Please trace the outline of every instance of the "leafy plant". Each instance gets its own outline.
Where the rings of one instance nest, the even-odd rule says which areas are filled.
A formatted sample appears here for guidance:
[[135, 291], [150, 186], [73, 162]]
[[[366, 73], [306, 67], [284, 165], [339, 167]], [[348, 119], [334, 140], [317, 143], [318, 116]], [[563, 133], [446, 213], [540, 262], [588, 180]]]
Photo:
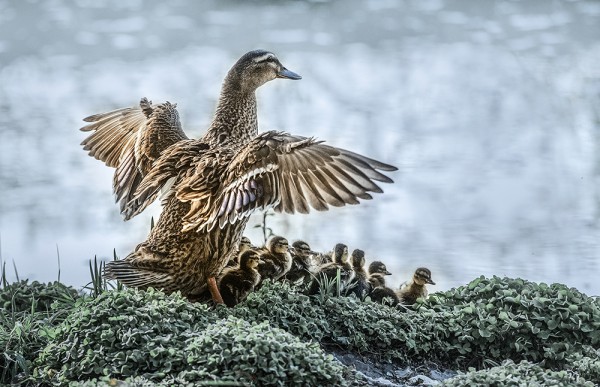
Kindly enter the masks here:
[[545, 369], [539, 365], [525, 361], [516, 364], [512, 361], [508, 360], [501, 365], [484, 370], [467, 372], [446, 380], [441, 384], [444, 386], [463, 387], [478, 386], [508, 386], [506, 387], [535, 386], [593, 387], [595, 384], [582, 378], [575, 374], [565, 371], [554, 371]]
[[475, 362], [480, 364], [487, 359], [498, 361], [506, 359], [540, 361], [544, 360], [551, 365], [564, 359], [574, 346], [589, 345], [598, 345], [600, 341], [600, 300], [585, 295], [575, 289], [570, 289], [560, 284], [547, 285], [543, 283], [538, 284], [521, 279], [479, 277], [467, 285], [442, 293], [438, 293], [416, 306], [419, 313], [436, 320], [436, 330], [444, 335], [440, 337], [446, 344], [445, 352], [457, 358], [463, 358], [462, 362]]
[[577, 372], [578, 375], [592, 382], [596, 385], [600, 385], [600, 349], [589, 346], [583, 346], [580, 351], [573, 352], [567, 356], [566, 360], [563, 364], [563, 370], [571, 370]]
[[345, 367], [330, 355], [325, 355], [317, 343], [303, 342], [283, 330], [271, 327], [267, 322], [251, 324], [238, 318], [230, 317], [209, 326], [203, 333], [190, 340], [185, 350], [190, 368], [196, 372], [188, 371], [185, 376], [192, 383], [196, 374], [205, 379], [207, 375], [217, 375], [228, 376], [245, 384], [265, 386], [272, 385], [285, 386], [310, 385], [328, 385], [345, 386], [349, 384], [344, 377], [346, 371]]
[[147, 291], [129, 289], [119, 292], [104, 292], [96, 298], [88, 298], [80, 299], [68, 318], [54, 330], [52, 339], [42, 351], [36, 362], [35, 376], [42, 381], [60, 384], [75, 380], [84, 380], [105, 375], [111, 375], [115, 377], [142, 376], [152, 380], [160, 380], [173, 371], [182, 369], [185, 363], [185, 351], [186, 339], [190, 332], [203, 329], [218, 318], [204, 305], [190, 303], [178, 294], [168, 296], [161, 292], [151, 289]]

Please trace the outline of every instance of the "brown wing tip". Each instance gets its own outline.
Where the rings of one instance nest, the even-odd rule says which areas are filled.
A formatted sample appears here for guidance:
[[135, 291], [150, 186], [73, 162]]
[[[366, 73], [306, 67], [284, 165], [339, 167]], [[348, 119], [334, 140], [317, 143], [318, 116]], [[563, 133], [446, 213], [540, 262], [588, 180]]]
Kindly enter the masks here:
[[[85, 122], [95, 122], [99, 120], [100, 114], [96, 114], [83, 118], [84, 123]], [[83, 128], [82, 129], [83, 131]]]

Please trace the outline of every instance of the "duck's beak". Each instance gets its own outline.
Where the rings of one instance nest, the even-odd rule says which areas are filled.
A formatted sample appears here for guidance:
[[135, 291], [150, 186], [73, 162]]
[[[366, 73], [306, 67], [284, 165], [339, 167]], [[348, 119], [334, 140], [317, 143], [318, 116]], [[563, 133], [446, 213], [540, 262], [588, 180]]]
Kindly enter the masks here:
[[426, 280], [427, 283], [432, 285], [436, 285], [436, 284], [433, 280], [429, 279]]
[[295, 80], [299, 80], [303, 78], [299, 75], [289, 70], [284, 67], [282, 67], [282, 68], [277, 74], [277, 78], [281, 78]]
[[392, 275], [392, 273], [386, 270], [384, 274], [387, 275]]

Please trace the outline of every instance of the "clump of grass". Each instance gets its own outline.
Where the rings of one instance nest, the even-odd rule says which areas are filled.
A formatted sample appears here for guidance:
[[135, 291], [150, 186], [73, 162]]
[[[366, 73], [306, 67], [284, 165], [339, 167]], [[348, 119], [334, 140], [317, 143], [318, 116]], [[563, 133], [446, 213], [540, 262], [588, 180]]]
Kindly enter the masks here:
[[32, 372], [32, 365], [40, 350], [53, 335], [53, 327], [64, 321], [70, 310], [80, 297], [79, 293], [72, 288], [57, 282], [44, 284], [35, 281], [31, 283], [26, 280], [7, 284], [3, 283], [3, 287], [0, 293], [0, 348], [2, 352], [0, 358], [0, 384], [18, 383], [28, 378]]
[[[116, 281], [107, 280], [104, 275], [104, 270], [106, 265], [106, 261], [98, 261], [97, 256], [94, 256], [94, 259], [89, 261], [90, 282], [83, 287], [94, 297], [97, 297], [103, 293], [110, 290], [115, 290], [120, 291], [124, 289], [122, 284], [120, 282]], [[119, 259], [114, 248], [113, 251], [113, 260], [116, 261]]]

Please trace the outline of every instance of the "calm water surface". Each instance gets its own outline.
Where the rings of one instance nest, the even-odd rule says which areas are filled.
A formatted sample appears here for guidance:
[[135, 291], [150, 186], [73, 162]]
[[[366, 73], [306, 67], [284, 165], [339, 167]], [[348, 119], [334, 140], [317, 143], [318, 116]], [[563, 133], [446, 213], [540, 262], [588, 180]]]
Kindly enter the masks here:
[[[274, 51], [288, 68], [304, 76], [300, 82], [276, 80], [259, 91], [259, 119], [262, 130], [283, 130], [318, 138], [398, 166], [393, 185], [384, 185], [385, 194], [361, 205], [306, 215], [268, 217], [268, 225], [277, 233], [306, 240], [317, 250], [329, 250], [337, 241], [365, 250], [369, 259], [383, 259], [393, 273], [392, 286], [406, 280], [418, 265], [431, 268], [437, 291], [460, 285], [482, 274], [528, 278], [535, 281], [567, 283], [593, 295], [600, 295], [600, 127], [600, 4], [596, 1], [361, 1], [302, 2], [174, 1], [0, 1], [0, 255], [10, 268], [14, 260], [20, 276], [45, 281], [57, 279], [59, 255], [62, 280], [79, 287], [88, 281], [87, 261], [95, 256], [111, 259], [113, 250], [123, 257], [147, 236], [151, 217], [160, 215], [158, 204], [128, 223], [121, 220], [111, 194], [112, 170], [86, 155], [78, 145], [86, 134], [77, 131], [86, 115], [136, 104], [140, 97], [177, 102], [187, 133], [199, 137], [210, 122], [223, 76], [236, 59], [246, 51], [259, 47]], [[262, 239], [253, 217], [246, 232], [257, 244]]]

